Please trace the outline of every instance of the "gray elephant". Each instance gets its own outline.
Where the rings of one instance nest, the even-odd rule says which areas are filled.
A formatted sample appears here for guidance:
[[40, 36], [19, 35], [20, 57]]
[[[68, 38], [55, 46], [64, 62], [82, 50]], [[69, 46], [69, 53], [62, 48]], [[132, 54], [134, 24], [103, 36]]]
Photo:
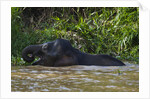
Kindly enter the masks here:
[[36, 65], [53, 66], [61, 66], [78, 65], [90, 65], [107, 66], [121, 66], [125, 65], [124, 63], [117, 59], [108, 55], [93, 55], [85, 53], [82, 52], [77, 49], [73, 48], [69, 41], [64, 39], [57, 39], [57, 40], [38, 45], [31, 45], [25, 48], [24, 49], [22, 52], [22, 56], [25, 61], [28, 62], [33, 62], [35, 58], [35, 56], [38, 56], [40, 59], [32, 64], [32, 65]]

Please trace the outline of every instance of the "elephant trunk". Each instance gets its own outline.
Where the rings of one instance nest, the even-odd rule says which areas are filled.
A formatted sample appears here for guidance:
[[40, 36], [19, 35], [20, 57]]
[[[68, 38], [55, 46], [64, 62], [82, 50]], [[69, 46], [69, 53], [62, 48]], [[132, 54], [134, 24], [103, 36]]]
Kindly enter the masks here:
[[33, 62], [35, 58], [34, 52], [35, 54], [39, 49], [40, 51], [41, 46], [39, 45], [29, 45], [31, 46], [27, 46], [27, 47], [23, 49], [22, 54], [22, 58], [23, 56], [24, 61], [29, 62]]

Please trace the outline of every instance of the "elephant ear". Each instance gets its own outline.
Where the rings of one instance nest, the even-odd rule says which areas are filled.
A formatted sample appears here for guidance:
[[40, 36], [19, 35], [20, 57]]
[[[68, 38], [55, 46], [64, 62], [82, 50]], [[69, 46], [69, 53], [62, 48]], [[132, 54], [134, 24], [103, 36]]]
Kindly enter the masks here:
[[34, 53], [39, 49], [39, 45], [31, 45], [23, 49], [22, 54], [22, 58], [23, 56], [24, 61], [29, 62], [33, 62], [35, 58]]

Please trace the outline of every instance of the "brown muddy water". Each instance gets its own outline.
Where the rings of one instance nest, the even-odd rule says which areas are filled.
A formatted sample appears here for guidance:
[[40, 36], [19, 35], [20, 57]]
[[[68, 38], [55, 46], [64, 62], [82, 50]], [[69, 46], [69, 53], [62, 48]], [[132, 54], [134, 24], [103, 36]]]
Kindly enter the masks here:
[[83, 66], [79, 65], [62, 67], [55, 67], [35, 66], [12, 66], [11, 71], [11, 91], [14, 92], [138, 92], [139, 90], [139, 67], [137, 64], [133, 64], [126, 62], [126, 66]]

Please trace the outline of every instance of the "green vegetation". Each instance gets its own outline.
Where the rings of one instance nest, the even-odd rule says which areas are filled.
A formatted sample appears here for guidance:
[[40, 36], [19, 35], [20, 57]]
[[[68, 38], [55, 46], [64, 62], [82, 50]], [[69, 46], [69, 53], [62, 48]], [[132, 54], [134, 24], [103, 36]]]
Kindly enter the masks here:
[[24, 8], [20, 8], [12, 7], [11, 10], [11, 60], [12, 65], [24, 65], [28, 64], [22, 60], [21, 55], [22, 50], [27, 46], [34, 44], [40, 44], [45, 42], [52, 41], [58, 38], [63, 38], [69, 40], [75, 48], [77, 48], [84, 52], [94, 54], [107, 54], [115, 57], [122, 60], [127, 60], [134, 61], [138, 63], [139, 51], [139, 8], [135, 7], [120, 7], [98, 8], [92, 7], [84, 8], [72, 8], [64, 7], [66, 8], [61, 7], [57, 8], [34, 8], [36, 7], [30, 8], [26, 7]]

